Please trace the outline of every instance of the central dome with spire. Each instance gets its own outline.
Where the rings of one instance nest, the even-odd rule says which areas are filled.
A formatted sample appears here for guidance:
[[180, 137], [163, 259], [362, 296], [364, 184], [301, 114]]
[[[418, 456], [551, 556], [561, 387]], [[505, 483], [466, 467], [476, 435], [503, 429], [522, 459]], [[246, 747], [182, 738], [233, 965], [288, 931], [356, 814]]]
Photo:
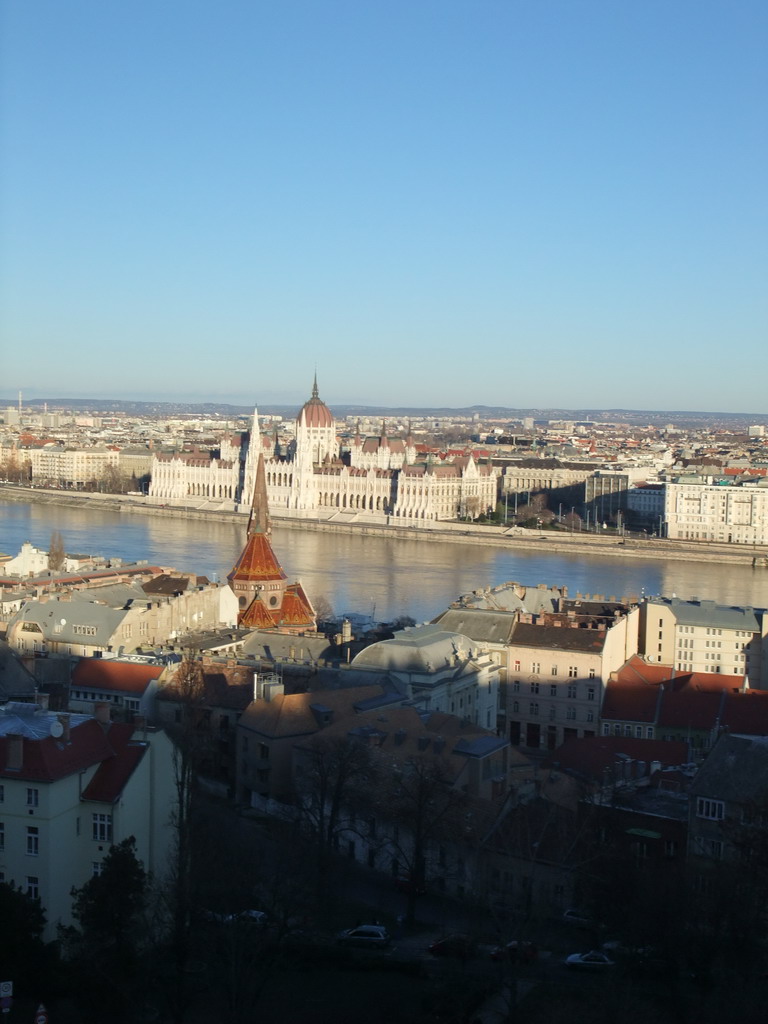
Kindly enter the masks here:
[[303, 406], [297, 418], [298, 423], [310, 428], [334, 428], [334, 418], [328, 407], [319, 397], [316, 374], [315, 373], [311, 397]]

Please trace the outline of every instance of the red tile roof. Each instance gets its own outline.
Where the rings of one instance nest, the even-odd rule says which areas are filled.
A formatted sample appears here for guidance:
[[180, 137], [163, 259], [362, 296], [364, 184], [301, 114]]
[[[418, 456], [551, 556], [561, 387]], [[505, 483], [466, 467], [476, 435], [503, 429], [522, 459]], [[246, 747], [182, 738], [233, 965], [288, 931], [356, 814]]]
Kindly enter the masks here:
[[[106, 729], [93, 718], [71, 727], [69, 742], [50, 736], [40, 739], [24, 736], [22, 766], [19, 770], [7, 769], [10, 737], [6, 734], [0, 736], [0, 777], [21, 779], [33, 782], [51, 783], [98, 765], [105, 767], [104, 779], [108, 780], [113, 793], [120, 778], [126, 782], [139, 758], [127, 748], [134, 729], [133, 725], [112, 722]], [[105, 793], [109, 790], [105, 783], [99, 782], [93, 792]], [[100, 795], [91, 799], [103, 799]]]
[[82, 658], [77, 664], [73, 672], [71, 681], [73, 686], [96, 688], [100, 690], [106, 690], [136, 694], [144, 694], [152, 681], [157, 679], [163, 672], [163, 665], [150, 665], [105, 659], [91, 658]]

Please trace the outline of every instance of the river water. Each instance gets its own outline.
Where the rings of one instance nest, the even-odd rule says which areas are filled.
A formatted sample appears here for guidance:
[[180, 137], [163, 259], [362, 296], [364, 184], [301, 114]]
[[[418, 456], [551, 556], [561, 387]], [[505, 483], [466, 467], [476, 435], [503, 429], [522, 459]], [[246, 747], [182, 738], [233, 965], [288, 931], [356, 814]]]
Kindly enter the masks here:
[[[567, 586], [569, 594], [599, 594], [616, 597], [661, 594], [668, 596], [710, 598], [722, 603], [768, 607], [768, 570], [742, 566], [591, 555], [571, 555], [409, 539], [393, 539], [277, 527], [273, 528], [272, 545], [291, 582], [300, 579], [310, 598], [326, 597], [337, 614], [359, 612], [386, 621], [405, 614], [420, 622], [430, 620], [463, 593], [512, 580], [528, 585]], [[0, 501], [0, 551], [15, 556], [25, 540], [47, 551], [53, 530], [61, 531], [67, 553], [98, 554], [134, 562], [142, 560], [224, 580], [245, 543], [245, 525], [127, 514], [100, 510]]]

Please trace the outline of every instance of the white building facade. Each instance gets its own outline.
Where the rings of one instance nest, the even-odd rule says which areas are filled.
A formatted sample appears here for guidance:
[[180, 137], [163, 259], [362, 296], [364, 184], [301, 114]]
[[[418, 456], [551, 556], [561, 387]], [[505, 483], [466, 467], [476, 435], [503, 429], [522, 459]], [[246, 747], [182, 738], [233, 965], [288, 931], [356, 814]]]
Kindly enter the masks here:
[[748, 481], [735, 484], [709, 477], [702, 479], [681, 479], [665, 484], [665, 528], [668, 538], [740, 544], [768, 544], [768, 480]]
[[281, 454], [273, 440], [260, 434], [258, 416], [255, 412], [249, 438], [239, 443], [236, 438], [222, 444], [218, 458], [202, 453], [157, 454], [152, 461], [150, 499], [159, 502], [203, 498], [225, 509], [250, 508], [259, 453], [264, 455], [269, 508], [273, 511], [284, 509], [307, 512], [323, 511], [411, 520], [448, 520], [460, 517], [474, 518], [496, 507], [497, 469], [468, 455], [448, 460], [417, 462], [416, 448], [410, 437], [404, 441], [387, 438], [384, 428], [378, 440], [356, 438], [346, 459], [341, 458], [334, 417], [319, 397], [316, 381], [311, 396], [299, 413], [287, 455]]

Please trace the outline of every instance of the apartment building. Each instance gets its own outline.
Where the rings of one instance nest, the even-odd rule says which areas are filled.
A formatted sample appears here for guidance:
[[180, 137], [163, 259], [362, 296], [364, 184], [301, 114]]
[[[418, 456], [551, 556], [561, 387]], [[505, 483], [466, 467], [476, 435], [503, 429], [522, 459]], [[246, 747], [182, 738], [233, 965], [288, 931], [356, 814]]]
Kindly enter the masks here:
[[655, 597], [647, 600], [641, 607], [639, 651], [647, 660], [670, 666], [681, 672], [720, 673], [745, 678], [749, 687], [768, 690], [768, 612], [764, 609], [722, 605], [710, 600]]
[[724, 543], [761, 545], [768, 544], [768, 480], [761, 478], [750, 478], [734, 484], [729, 479], [682, 477], [666, 484], [664, 514], [667, 536], [673, 539], [712, 541]]
[[99, 874], [110, 845], [135, 836], [137, 856], [158, 881], [166, 875], [173, 836], [170, 821], [175, 799], [171, 742], [164, 733], [110, 721], [109, 708], [100, 705], [96, 716], [52, 713], [33, 703], [8, 703], [0, 711], [0, 880], [19, 886], [30, 896], [40, 900], [46, 914], [45, 940], [55, 939], [58, 924], [71, 924], [72, 887], [80, 887], [95, 874]]

